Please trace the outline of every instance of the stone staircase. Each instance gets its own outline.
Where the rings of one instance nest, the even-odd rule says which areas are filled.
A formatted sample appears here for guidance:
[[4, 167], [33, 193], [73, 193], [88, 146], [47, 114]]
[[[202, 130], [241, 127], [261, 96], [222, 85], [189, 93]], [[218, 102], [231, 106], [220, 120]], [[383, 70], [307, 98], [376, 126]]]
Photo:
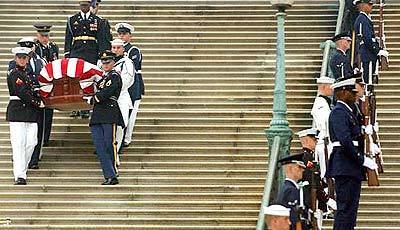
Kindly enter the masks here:
[[[100, 186], [101, 172], [91, 143], [87, 120], [69, 118], [67, 112], [56, 112], [54, 120], [51, 147], [45, 148], [40, 170], [29, 172], [27, 187], [17, 187], [13, 185], [8, 123], [3, 120], [0, 124], [0, 191], [0, 229], [228, 229], [254, 229], [260, 205], [267, 165], [267, 147], [264, 129], [268, 126], [272, 113], [276, 33], [275, 10], [270, 7], [268, 1], [252, 0], [143, 0], [133, 1], [107, 0], [102, 3], [99, 15], [109, 19], [112, 25], [122, 20], [135, 24], [134, 43], [141, 47], [144, 56], [143, 73], [148, 92], [142, 102], [134, 135], [134, 144], [123, 153], [120, 174], [121, 185], [110, 187]], [[383, 73], [377, 91], [382, 143], [385, 157], [385, 174], [381, 176], [382, 187], [363, 189], [359, 221], [359, 229], [399, 229], [400, 211], [400, 183], [399, 156], [400, 98], [395, 92], [400, 92], [399, 17], [400, 0], [391, 0], [387, 7], [387, 43], [391, 56], [391, 70]], [[286, 44], [288, 119], [294, 132], [308, 127], [312, 124], [309, 113], [316, 91], [315, 78], [319, 75], [322, 59], [319, 43], [333, 36], [338, 6], [337, 0], [300, 0], [288, 11]], [[54, 23], [52, 38], [62, 49], [67, 16], [79, 12], [77, 0], [0, 0], [0, 72], [3, 77], [0, 81], [0, 115], [5, 118], [5, 109], [8, 102], [8, 92], [5, 79], [7, 62], [12, 58], [10, 51], [20, 37], [35, 35], [32, 25], [36, 20]], [[294, 137], [292, 151], [299, 150], [299, 141]]]

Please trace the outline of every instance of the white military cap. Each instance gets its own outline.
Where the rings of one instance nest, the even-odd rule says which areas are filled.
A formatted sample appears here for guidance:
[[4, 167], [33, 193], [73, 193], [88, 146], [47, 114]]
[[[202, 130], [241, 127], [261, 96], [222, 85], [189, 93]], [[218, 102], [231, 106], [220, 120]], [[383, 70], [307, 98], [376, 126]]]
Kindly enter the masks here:
[[317, 79], [317, 84], [333, 84], [335, 80], [335, 79], [328, 77], [320, 77], [318, 78]]
[[31, 52], [32, 52], [32, 49], [31, 49], [27, 47], [13, 47], [15, 48], [11, 48], [13, 49], [11, 50], [14, 55], [22, 54], [27, 55]]
[[112, 46], [123, 46], [124, 45], [124, 41], [118, 38], [114, 39], [111, 43]]
[[316, 129], [312, 128], [308, 129], [302, 130], [297, 133], [296, 133], [299, 137], [299, 138], [307, 136], [317, 136], [318, 132]]
[[265, 215], [278, 216], [289, 217], [290, 215], [290, 209], [285, 207], [281, 205], [271, 205], [269, 206], [264, 208], [264, 213]]
[[356, 82], [356, 78], [347, 78], [349, 79], [344, 79], [335, 83], [330, 86], [331, 88], [337, 90], [342, 89], [346, 89], [357, 92], [356, 85], [355, 87]]
[[123, 23], [125, 22], [121, 23], [117, 23], [115, 26], [115, 30], [119, 33], [127, 32], [130, 33], [134, 32], [134, 27], [131, 25], [127, 23]]
[[33, 37], [25, 37], [21, 38], [18, 42], [19, 43], [31, 42], [34, 43], [35, 41]]

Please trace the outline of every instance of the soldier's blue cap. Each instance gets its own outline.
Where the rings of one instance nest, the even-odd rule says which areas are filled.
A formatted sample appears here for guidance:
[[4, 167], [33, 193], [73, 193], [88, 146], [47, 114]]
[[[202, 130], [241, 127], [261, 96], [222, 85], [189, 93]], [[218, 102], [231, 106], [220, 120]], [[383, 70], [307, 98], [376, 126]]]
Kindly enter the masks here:
[[375, 2], [375, 0], [354, 0], [353, 3], [355, 5], [359, 4], [360, 3], [374, 4]]
[[282, 165], [292, 164], [296, 164], [303, 168], [307, 168], [306, 167], [305, 163], [304, 165], [303, 156], [305, 154], [301, 153], [300, 154], [296, 154], [287, 156], [277, 161]]
[[37, 31], [38, 32], [43, 35], [48, 35], [52, 26], [51, 24], [43, 23], [37, 23], [33, 25], [36, 29]]
[[116, 56], [116, 54], [108, 50], [104, 51], [102, 54], [101, 52], [100, 59], [102, 61], [104, 61], [115, 60]]
[[331, 38], [333, 39], [330, 39], [334, 42], [336, 42], [336, 41], [344, 39], [350, 41], [352, 40], [351, 36], [347, 33], [341, 33], [339, 34], [338, 34]]

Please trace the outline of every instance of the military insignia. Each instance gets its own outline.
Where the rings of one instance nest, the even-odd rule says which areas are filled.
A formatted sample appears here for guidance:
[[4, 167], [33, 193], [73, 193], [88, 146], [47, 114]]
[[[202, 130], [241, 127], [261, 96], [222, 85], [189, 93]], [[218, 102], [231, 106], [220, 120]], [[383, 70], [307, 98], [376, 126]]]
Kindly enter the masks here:
[[99, 84], [99, 88], [104, 88], [104, 81], [103, 81]]
[[108, 87], [111, 85], [112, 81], [110, 79], [106, 84], [107, 88]]
[[23, 83], [23, 81], [19, 78], [17, 78], [16, 83], [18, 85], [22, 85]]
[[79, 25], [78, 21], [76, 21], [72, 24], [75, 25]]

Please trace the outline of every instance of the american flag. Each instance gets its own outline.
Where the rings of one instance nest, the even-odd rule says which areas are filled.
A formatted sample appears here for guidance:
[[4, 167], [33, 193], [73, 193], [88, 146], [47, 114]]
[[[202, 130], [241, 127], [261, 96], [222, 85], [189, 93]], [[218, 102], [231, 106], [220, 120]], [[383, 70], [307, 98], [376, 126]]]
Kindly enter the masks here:
[[38, 78], [40, 86], [40, 92], [41, 96], [45, 98], [49, 96], [53, 88], [53, 79], [59, 79], [65, 77], [75, 78], [79, 80], [81, 88], [85, 94], [90, 94], [94, 92], [94, 82], [98, 82], [103, 74], [103, 71], [97, 67], [97, 66], [78, 58], [67, 58], [65, 59], [59, 59], [49, 63], [42, 69]]

